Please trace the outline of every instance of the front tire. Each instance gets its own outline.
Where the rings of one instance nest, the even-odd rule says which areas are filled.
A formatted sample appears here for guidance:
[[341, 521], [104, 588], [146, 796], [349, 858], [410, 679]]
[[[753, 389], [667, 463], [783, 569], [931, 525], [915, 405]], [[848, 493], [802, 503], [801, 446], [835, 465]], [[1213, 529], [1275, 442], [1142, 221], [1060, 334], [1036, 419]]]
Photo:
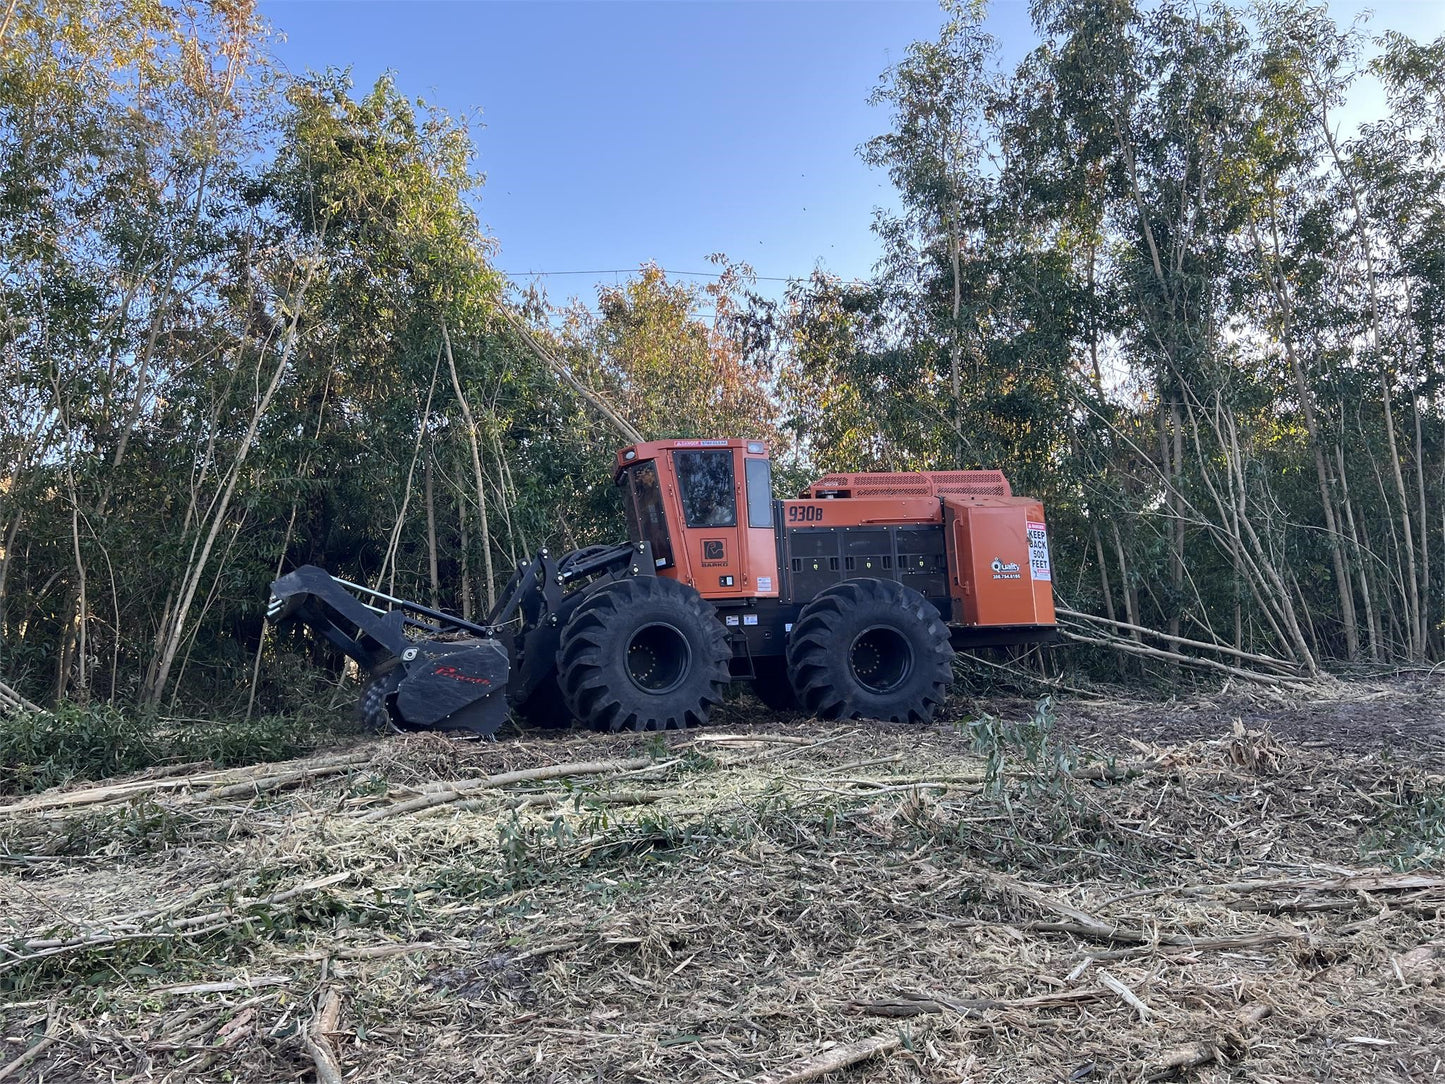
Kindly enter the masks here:
[[935, 609], [920, 593], [891, 580], [865, 578], [843, 581], [823, 591], [804, 608], [792, 631], [787, 652], [790, 681], [803, 709], [824, 719], [869, 718], [901, 722], [929, 722], [943, 703], [952, 680], [953, 654], [947, 629]]
[[704, 725], [730, 680], [729, 665], [731, 653], [724, 630], [714, 611], [695, 590], [674, 580], [645, 576], [615, 581], [602, 587], [580, 605], [564, 627], [559, 644], [559, 687], [569, 709], [581, 722], [605, 730], [661, 730]]

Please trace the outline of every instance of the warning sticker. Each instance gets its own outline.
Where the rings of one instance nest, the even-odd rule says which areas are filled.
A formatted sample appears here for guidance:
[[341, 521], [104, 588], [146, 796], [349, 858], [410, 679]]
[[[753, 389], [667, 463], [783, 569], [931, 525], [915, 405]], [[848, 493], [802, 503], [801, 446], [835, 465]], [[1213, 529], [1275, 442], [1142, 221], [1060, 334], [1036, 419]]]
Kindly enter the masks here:
[[1051, 581], [1051, 569], [1047, 541], [1047, 531], [1044, 523], [1027, 521], [1027, 534], [1029, 546], [1029, 560], [1031, 575], [1034, 580]]

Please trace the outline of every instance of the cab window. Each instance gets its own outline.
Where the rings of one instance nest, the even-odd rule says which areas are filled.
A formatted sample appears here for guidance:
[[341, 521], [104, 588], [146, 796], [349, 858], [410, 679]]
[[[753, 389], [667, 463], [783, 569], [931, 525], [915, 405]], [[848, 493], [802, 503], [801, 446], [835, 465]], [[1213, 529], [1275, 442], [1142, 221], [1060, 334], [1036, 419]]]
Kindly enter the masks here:
[[674, 461], [685, 520], [688, 527], [736, 527], [737, 513], [732, 451], [728, 450], [676, 451]]
[[748, 523], [751, 528], [771, 528], [773, 524], [773, 505], [770, 464], [767, 459], [746, 459], [745, 466], [747, 493]]
[[671, 567], [674, 562], [656, 464], [647, 460], [627, 469], [624, 490], [632, 542], [646, 541], [650, 544], [656, 568]]

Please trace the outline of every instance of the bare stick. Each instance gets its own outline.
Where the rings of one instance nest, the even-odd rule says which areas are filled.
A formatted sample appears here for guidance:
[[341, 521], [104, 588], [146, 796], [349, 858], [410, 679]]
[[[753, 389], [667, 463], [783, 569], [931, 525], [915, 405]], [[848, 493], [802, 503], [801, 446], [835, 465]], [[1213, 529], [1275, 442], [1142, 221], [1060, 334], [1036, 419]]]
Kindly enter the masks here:
[[291, 961], [318, 961], [328, 959], [375, 959], [415, 953], [452, 952], [472, 947], [472, 942], [458, 940], [445, 942], [437, 941], [367, 945], [294, 955], [284, 958]]
[[[538, 810], [555, 808], [565, 805], [576, 797], [584, 798], [585, 806], [600, 805], [618, 806], [651, 804], [681, 794], [677, 791], [626, 791], [613, 794], [598, 795], [536, 794], [510, 799], [502, 803], [502, 807], [520, 810]], [[465, 811], [495, 808], [494, 799], [471, 799], [454, 803], [457, 809]]]
[[192, 789], [211, 784], [221, 784], [223, 789], [204, 792], [197, 796], [207, 800], [226, 796], [224, 792], [233, 784], [251, 788], [281, 779], [288, 785], [293, 774], [303, 778], [314, 778], [342, 771], [371, 760], [374, 754], [365, 752], [287, 763], [307, 765], [279, 776], [265, 777], [263, 773], [277, 769], [277, 764], [254, 765], [250, 768], [213, 771], [175, 778], [163, 778], [158, 774], [127, 782], [67, 792], [43, 794], [27, 800], [0, 807], [0, 816], [62, 809], [129, 800], [139, 795], [170, 790]]
[[835, 1047], [798, 1064], [794, 1068], [776, 1073], [766, 1073], [753, 1079], [752, 1084], [806, 1084], [828, 1074], [895, 1051], [903, 1046], [902, 1038], [896, 1034], [875, 1036], [855, 1043]]
[[[1152, 1064], [1144, 1079], [1152, 1081], [1174, 1076], [1179, 1070], [1201, 1066], [1219, 1059], [1221, 1044], [1207, 1041], [1198, 1041], [1174, 1049], [1166, 1053]], [[1238, 1033], [1249, 1027], [1256, 1025], [1271, 1014], [1271, 1007], [1262, 1003], [1255, 1003], [1246, 1007], [1237, 1013], [1234, 1020], [1235, 1035], [1226, 1038], [1225, 1045], [1242, 1045], [1242, 1038]]]
[[255, 989], [263, 987], [285, 985], [292, 981], [291, 977], [282, 975], [261, 975], [248, 979], [203, 983], [181, 984], [157, 987], [150, 990], [149, 994], [169, 994], [173, 995], [221, 993]]
[[769, 743], [787, 745], [806, 746], [814, 743], [816, 739], [810, 738], [762, 733], [720, 733], [716, 734], [700, 734], [692, 739], [692, 744], [721, 743]]
[[898, 998], [866, 1002], [854, 1001], [849, 1004], [856, 1011], [870, 1015], [893, 1017], [905, 1017], [950, 1012], [966, 1018], [977, 1018], [989, 1010], [1034, 1009], [1040, 1008], [1069, 1007], [1101, 1000], [1106, 992], [1098, 987], [1087, 988], [1025, 998], [1007, 1000], [993, 999], [957, 999], [938, 994], [904, 992]]
[[444, 320], [441, 327], [443, 345], [453, 388], [465, 422], [473, 469], [482, 539], [483, 572], [489, 609], [496, 603], [491, 550], [491, 538], [485, 489], [485, 478], [482, 468], [477, 433], [477, 426], [469, 403], [463, 390], [453, 356], [450, 337]]
[[1185, 655], [1137, 643], [1117, 637], [1105, 638], [1086, 636], [1067, 628], [1059, 627], [1060, 634], [1070, 640], [1108, 648], [1129, 654], [1162, 659], [1175, 663], [1225, 672], [1251, 681], [1303, 691], [1312, 687], [1307, 682], [1244, 669], [1208, 659]]
[[499, 312], [514, 328], [528, 348], [562, 380], [599, 413], [626, 439], [633, 443], [640, 443], [645, 439], [642, 434], [599, 394], [586, 386], [574, 375], [568, 367], [537, 340], [523, 322], [504, 305], [499, 305]]
[[1116, 994], [1137, 1012], [1142, 1022], [1147, 1022], [1152, 1014], [1150, 1009], [1138, 997], [1130, 987], [1107, 971], [1101, 968], [1097, 973], [1100, 982]]
[[36, 714], [43, 714], [43, 709], [18, 693], [13, 689], [4, 683], [0, 681], [0, 708], [11, 710], [19, 709]]
[[374, 822], [456, 801], [478, 791], [523, 782], [563, 778], [571, 776], [609, 774], [644, 768], [653, 763], [651, 757], [638, 757], [630, 760], [568, 763], [506, 773], [476, 779], [456, 781], [445, 785], [445, 789], [422, 795], [413, 799], [372, 811], [359, 818], [364, 823]]
[[122, 933], [90, 934], [68, 939], [50, 938], [32, 939], [15, 946], [30, 953], [0, 963], [0, 973], [41, 958], [77, 949], [101, 947], [126, 941], [142, 939], [165, 939], [181, 936], [199, 936], [243, 920], [251, 909], [278, 904], [305, 893], [329, 886], [353, 876], [353, 871], [343, 871], [317, 880], [301, 884], [261, 899], [239, 902], [234, 906], [168, 922], [162, 927], [153, 930], [129, 931]]
[[340, 998], [335, 988], [329, 988], [324, 996], [308, 1028], [301, 1036], [303, 1044], [315, 1062], [318, 1084], [342, 1084], [343, 1074], [330, 1035], [339, 1029]]
[[265, 792], [287, 789], [318, 778], [349, 772], [358, 764], [371, 759], [369, 755], [340, 763], [304, 770], [263, 777], [209, 790], [197, 791], [188, 796], [187, 801], [211, 803], [217, 800], [233, 797], [258, 795]]
[[0, 1080], [3, 1080], [23, 1068], [47, 1050], [55, 1041], [54, 1037], [46, 1036], [4, 1066], [0, 1068]]
[[1299, 664], [1293, 661], [1244, 651], [1219, 644], [1170, 635], [1139, 625], [1063, 608], [1056, 608], [1056, 613], [1062, 616], [1110, 625], [1129, 631], [1139, 632], [1164, 641], [1213, 651], [1234, 657], [1257, 662], [1295, 672], [1299, 670]]

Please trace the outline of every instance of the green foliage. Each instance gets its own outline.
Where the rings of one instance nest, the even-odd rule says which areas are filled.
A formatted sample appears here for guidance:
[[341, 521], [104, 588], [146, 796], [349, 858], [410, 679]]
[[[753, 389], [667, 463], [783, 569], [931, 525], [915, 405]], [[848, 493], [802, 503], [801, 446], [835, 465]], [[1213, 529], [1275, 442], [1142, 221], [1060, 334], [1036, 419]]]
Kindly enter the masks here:
[[[567, 343], [579, 371], [587, 374], [607, 393], [612, 403], [649, 439], [715, 437], [721, 434], [771, 440], [778, 448], [777, 402], [769, 393], [765, 362], [754, 356], [727, 331], [735, 317], [736, 295], [752, 275], [745, 265], [725, 265], [719, 281], [704, 289], [672, 281], [656, 265], [644, 265], [636, 277], [619, 287], [598, 287], [598, 314], [576, 305], [567, 312]], [[716, 320], [711, 328], [700, 314], [703, 301], [709, 301]]]
[[0, 793], [14, 794], [43, 789], [74, 778], [100, 778], [134, 771], [162, 762], [166, 757], [153, 730], [137, 717], [110, 706], [87, 708], [70, 705], [45, 713], [16, 712], [0, 719], [0, 764], [4, 764]]
[[1131, 868], [1145, 858], [1140, 839], [1117, 825], [1072, 773], [1081, 760], [1078, 750], [1056, 738], [1051, 700], [1046, 696], [1038, 701], [1031, 715], [1016, 721], [987, 715], [958, 725], [970, 735], [974, 750], [986, 759], [981, 801], [961, 814], [960, 819], [916, 816], [912, 823], [921, 841], [956, 847], [977, 860], [1007, 869], [1096, 871], [1104, 867]]
[[[1248, 12], [1225, 3], [1040, 0], [1031, 7], [1038, 42], [1017, 66], [1003, 66], [978, 3], [948, 0], [938, 35], [912, 45], [874, 92], [884, 130], [859, 151], [897, 187], [899, 213], [877, 219], [884, 255], [871, 282], [845, 284], [822, 273], [791, 283], [781, 303], [751, 295], [751, 270], [718, 257], [719, 281], [700, 290], [645, 264], [628, 282], [598, 288], [596, 311], [506, 294], [476, 210], [482, 184], [469, 118], [403, 96], [389, 77], [357, 89], [343, 71], [284, 78], [268, 61], [267, 30], [248, 1], [187, 5], [141, 0], [19, 0], [11, 6], [0, 85], [0, 369], [8, 411], [0, 436], [0, 673], [37, 702], [286, 712], [313, 692], [342, 662], [298, 631], [265, 626], [265, 586], [278, 570], [306, 562], [474, 617], [484, 611], [513, 567], [533, 552], [615, 540], [623, 531], [610, 463], [619, 435], [518, 336], [508, 303], [585, 386], [647, 436], [759, 436], [774, 443], [782, 493], [822, 470], [998, 468], [1048, 508], [1058, 596], [1070, 607], [1289, 660], [1301, 669], [1438, 656], [1445, 647], [1445, 422], [1438, 359], [1445, 312], [1445, 44], [1337, 24], [1325, 9], [1271, 0]], [[110, 770], [183, 751], [167, 729], [96, 716], [8, 785]], [[209, 732], [186, 753], [227, 760], [287, 746], [278, 733]], [[1378, 117], [1344, 134], [1337, 114], [1367, 70], [1386, 91]], [[1078, 654], [1078, 663], [1118, 677], [1113, 658]], [[1181, 672], [1149, 664], [1149, 682], [1176, 683]]]
[[251, 719], [178, 720], [126, 711], [110, 705], [83, 706], [70, 704], [42, 713], [15, 712], [0, 719], [0, 794], [23, 794], [78, 780], [96, 780], [158, 766], [205, 760], [222, 767], [285, 759], [304, 754], [335, 734], [326, 724], [306, 717], [261, 716]]
[[1400, 786], [1394, 800], [1372, 826], [1362, 847], [1367, 857], [1386, 859], [1395, 869], [1405, 871], [1421, 868], [1438, 868], [1445, 864], [1445, 786], [1433, 784], [1419, 788], [1407, 783]]
[[1054, 714], [1050, 697], [1046, 696], [1037, 701], [1033, 714], [1017, 723], [986, 714], [974, 721], [965, 724], [971, 737], [974, 750], [985, 758], [985, 792], [994, 797], [1005, 797], [1005, 760], [1010, 753], [1014, 753], [1029, 770], [1025, 777], [1025, 796], [1031, 798], [1050, 795], [1067, 789], [1071, 783], [1070, 773], [1077, 755], [1067, 746], [1060, 746], [1053, 741]]

